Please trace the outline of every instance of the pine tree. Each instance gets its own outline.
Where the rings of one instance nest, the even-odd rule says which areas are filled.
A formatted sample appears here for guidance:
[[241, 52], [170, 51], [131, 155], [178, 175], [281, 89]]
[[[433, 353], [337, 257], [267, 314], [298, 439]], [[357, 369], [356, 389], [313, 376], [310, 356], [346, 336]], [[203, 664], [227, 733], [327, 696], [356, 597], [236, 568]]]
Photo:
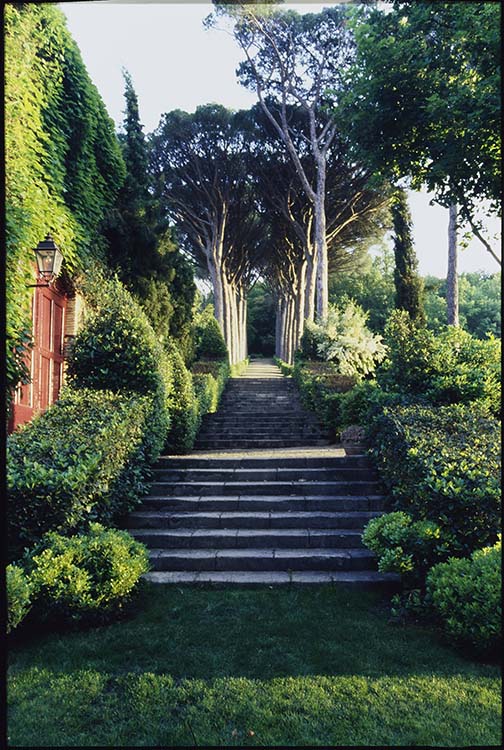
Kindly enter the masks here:
[[418, 261], [413, 247], [411, 217], [407, 201], [406, 192], [402, 189], [398, 189], [393, 197], [391, 207], [394, 231], [394, 244], [395, 266], [394, 274], [395, 292], [395, 308], [406, 310], [414, 322], [420, 325], [425, 324], [425, 315], [423, 307], [423, 282], [418, 273]]

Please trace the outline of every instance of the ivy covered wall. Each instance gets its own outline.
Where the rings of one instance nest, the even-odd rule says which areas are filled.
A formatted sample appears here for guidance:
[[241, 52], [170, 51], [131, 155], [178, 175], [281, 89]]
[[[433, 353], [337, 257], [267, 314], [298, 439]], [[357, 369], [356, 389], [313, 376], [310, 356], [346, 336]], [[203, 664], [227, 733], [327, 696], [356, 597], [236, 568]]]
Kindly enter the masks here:
[[108, 252], [99, 226], [114, 205], [125, 176], [125, 167], [113, 123], [97, 90], [87, 72], [76, 44], [68, 31], [63, 13], [54, 4], [20, 4], [4, 6], [5, 39], [5, 122], [6, 186], [7, 386], [12, 389], [25, 376], [22, 363], [31, 328], [30, 308], [31, 290], [25, 285], [33, 283], [33, 249], [49, 230], [64, 253], [67, 273], [76, 274], [91, 260], [104, 260]]

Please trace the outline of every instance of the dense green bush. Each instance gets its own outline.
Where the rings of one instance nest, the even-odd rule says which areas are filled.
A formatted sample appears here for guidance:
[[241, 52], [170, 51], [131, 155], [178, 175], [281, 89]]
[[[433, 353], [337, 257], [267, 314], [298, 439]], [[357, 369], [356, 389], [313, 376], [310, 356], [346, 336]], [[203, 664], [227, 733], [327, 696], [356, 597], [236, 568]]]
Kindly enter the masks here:
[[201, 417], [206, 413], [212, 413], [216, 411], [223, 391], [230, 374], [230, 367], [227, 359], [219, 361], [216, 360], [195, 362], [192, 367], [192, 373], [195, 392], [199, 407], [199, 413]]
[[191, 372], [186, 368], [182, 356], [174, 343], [168, 346], [168, 356], [171, 366], [173, 389], [170, 405], [170, 414], [171, 422], [165, 445], [165, 451], [169, 453], [187, 453], [193, 446], [198, 426], [199, 409], [195, 394]]
[[336, 431], [341, 425], [341, 405], [344, 393], [355, 385], [356, 380], [355, 376], [342, 375], [336, 372], [334, 365], [330, 363], [307, 362], [298, 358], [292, 370], [292, 375], [299, 389], [302, 403], [310, 410], [316, 413], [320, 421], [331, 437], [334, 438]]
[[228, 356], [227, 348], [221, 331], [218, 322], [214, 316], [212, 306], [209, 305], [196, 317], [194, 330], [195, 340], [195, 353], [196, 359], [226, 359]]
[[414, 326], [406, 312], [397, 310], [392, 315], [385, 329], [385, 341], [388, 347], [388, 356], [378, 376], [379, 381], [385, 390], [398, 391], [421, 397], [434, 404], [467, 403], [477, 400], [484, 400], [493, 413], [497, 415], [500, 410], [500, 362], [501, 346], [499, 340], [492, 338], [483, 341], [474, 338], [462, 329], [451, 326], [444, 329], [437, 335], [425, 328]]
[[447, 545], [443, 542], [441, 529], [437, 523], [427, 520], [414, 521], [410, 515], [401, 511], [395, 511], [370, 520], [364, 530], [362, 539], [365, 545], [378, 556], [378, 569], [382, 572], [393, 572], [401, 574], [409, 585], [418, 585], [423, 586], [426, 574], [433, 564], [447, 558], [448, 554]]
[[366, 326], [367, 314], [357, 305], [352, 300], [340, 309], [332, 304], [329, 308], [327, 319], [317, 323], [306, 321], [301, 348], [304, 356], [308, 355], [324, 361], [331, 361], [335, 363], [339, 374], [360, 377], [374, 372], [376, 365], [384, 359], [386, 352], [386, 348], [383, 344], [381, 335], [373, 334]]
[[37, 610], [41, 615], [76, 620], [91, 618], [105, 618], [118, 612], [130, 598], [142, 574], [149, 569], [147, 549], [126, 532], [113, 529], [107, 529], [97, 523], [92, 523], [87, 533], [78, 534], [69, 538], [53, 532], [48, 533], [26, 559]]
[[482, 651], [497, 650], [501, 642], [502, 619], [501, 598], [501, 542], [500, 538], [494, 546], [475, 551], [470, 558], [457, 559], [453, 558], [432, 568], [427, 577], [427, 587], [428, 597], [435, 611], [441, 619], [445, 630], [449, 637], [463, 644], [469, 644]]
[[340, 419], [343, 426], [352, 424], [371, 425], [374, 419], [381, 415], [385, 407], [406, 406], [415, 403], [424, 403], [425, 399], [396, 391], [384, 390], [376, 380], [366, 380], [359, 383], [343, 394], [340, 404]]
[[153, 397], [122, 394], [84, 389], [67, 389], [53, 406], [9, 438], [7, 453], [7, 482], [9, 497], [8, 519], [10, 542], [14, 549], [21, 543], [37, 541], [44, 532], [51, 530], [69, 532], [90, 520], [111, 521], [132, 508], [147, 487], [148, 466], [155, 461], [163, 446], [165, 431], [156, 421], [156, 405]]
[[87, 280], [83, 289], [88, 307], [88, 313], [81, 329], [77, 334], [68, 363], [68, 379], [73, 386], [116, 391], [125, 390], [145, 394], [156, 394], [161, 410], [170, 395], [172, 387], [169, 361], [144, 312], [118, 279], [106, 279], [101, 275], [94, 276], [93, 280]]
[[495, 541], [500, 522], [500, 464], [499, 457], [500, 435], [499, 424], [480, 403], [466, 405], [460, 404], [435, 408], [422, 406], [386, 408], [372, 423], [369, 436], [382, 478], [392, 493], [395, 509], [408, 511], [415, 519], [433, 519], [441, 525], [443, 539], [450, 542], [452, 553], [464, 555]]
[[30, 582], [23, 569], [16, 564], [11, 564], [6, 567], [7, 619], [7, 633], [9, 633], [18, 626], [28, 613], [31, 607], [31, 598], [32, 592]]

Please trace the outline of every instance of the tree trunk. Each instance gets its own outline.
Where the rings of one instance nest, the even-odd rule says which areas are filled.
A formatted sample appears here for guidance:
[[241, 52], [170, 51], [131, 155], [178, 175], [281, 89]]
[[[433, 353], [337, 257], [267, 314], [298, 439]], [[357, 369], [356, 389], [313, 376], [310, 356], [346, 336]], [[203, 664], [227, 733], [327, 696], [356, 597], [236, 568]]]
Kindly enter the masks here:
[[317, 189], [317, 194], [314, 209], [314, 214], [315, 244], [317, 263], [317, 317], [321, 320], [326, 320], [328, 313], [328, 259], [326, 231], [325, 194], [325, 165], [318, 164]]
[[224, 308], [224, 294], [222, 280], [222, 276], [219, 269], [216, 265], [214, 260], [211, 256], [207, 256], [207, 263], [214, 293], [214, 314], [219, 324], [222, 333], [225, 339]]
[[315, 313], [315, 300], [316, 278], [316, 270], [317, 268], [316, 259], [313, 255], [307, 259], [307, 266], [306, 279], [305, 296], [304, 319], [313, 322]]
[[278, 295], [276, 309], [275, 334], [275, 356], [281, 359], [281, 299]]
[[448, 248], [447, 294], [447, 321], [448, 325], [459, 326], [458, 280], [457, 269], [457, 208], [456, 204], [452, 204], [449, 208]]
[[298, 271], [298, 287], [296, 297], [296, 328], [294, 342], [294, 353], [298, 350], [304, 330], [304, 313], [306, 292], [307, 263], [304, 259]]

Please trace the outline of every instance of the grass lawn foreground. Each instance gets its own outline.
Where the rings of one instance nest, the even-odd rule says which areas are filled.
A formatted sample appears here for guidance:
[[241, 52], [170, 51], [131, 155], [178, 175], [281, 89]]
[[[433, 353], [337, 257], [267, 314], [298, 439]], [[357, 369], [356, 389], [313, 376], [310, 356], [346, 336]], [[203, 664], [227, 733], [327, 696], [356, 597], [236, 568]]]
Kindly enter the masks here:
[[232, 746], [303, 745], [468, 746], [501, 745], [501, 684], [498, 666], [476, 662], [442, 643], [432, 631], [412, 625], [403, 626], [390, 623], [386, 602], [376, 593], [354, 591], [340, 587], [265, 589], [172, 588], [145, 584], [128, 617], [112, 625], [77, 631], [26, 634], [11, 646], [8, 689], [10, 746], [142, 746], [199, 745]]

